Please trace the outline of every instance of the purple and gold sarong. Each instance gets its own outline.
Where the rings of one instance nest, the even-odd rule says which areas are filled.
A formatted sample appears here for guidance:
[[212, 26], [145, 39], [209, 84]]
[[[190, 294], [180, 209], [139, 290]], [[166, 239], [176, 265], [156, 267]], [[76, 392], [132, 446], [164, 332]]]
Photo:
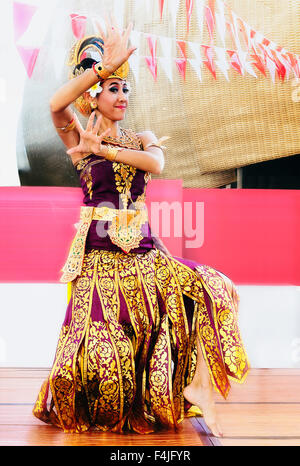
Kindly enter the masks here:
[[[148, 433], [162, 427], [176, 428], [185, 416], [198, 412], [184, 401], [183, 390], [193, 379], [197, 357], [197, 336], [215, 389], [226, 398], [230, 388], [229, 380], [243, 381], [250, 368], [238, 328], [238, 296], [232, 282], [214, 269], [185, 259], [173, 257], [155, 248], [150, 226], [144, 213], [146, 189], [151, 174], [125, 164], [108, 161], [90, 153], [76, 165], [84, 195], [85, 208], [81, 210], [80, 223], [65, 266], [62, 281], [72, 282], [72, 291], [50, 375], [41, 388], [33, 412], [35, 416], [68, 432], [82, 432], [92, 428], [120, 432], [130, 429], [139, 433]], [[122, 130], [122, 137], [117, 140], [110, 138], [108, 142], [137, 150], [143, 150], [141, 142], [133, 132]]]
[[67, 432], [82, 432], [92, 428], [120, 432], [128, 428], [140, 433], [152, 432], [156, 427], [176, 427], [188, 413], [183, 396], [183, 389], [193, 378], [196, 360], [196, 336], [200, 341], [214, 387], [226, 398], [230, 388], [230, 378], [242, 383], [247, 373], [249, 366], [237, 324], [237, 311], [238, 297], [233, 284], [212, 268], [179, 258], [168, 256], [155, 248], [146, 253], [139, 254], [100, 250], [93, 250], [85, 255], [81, 276], [72, 283], [72, 294], [62, 328], [51, 373], [41, 389], [33, 411], [35, 416], [42, 420], [63, 428]]

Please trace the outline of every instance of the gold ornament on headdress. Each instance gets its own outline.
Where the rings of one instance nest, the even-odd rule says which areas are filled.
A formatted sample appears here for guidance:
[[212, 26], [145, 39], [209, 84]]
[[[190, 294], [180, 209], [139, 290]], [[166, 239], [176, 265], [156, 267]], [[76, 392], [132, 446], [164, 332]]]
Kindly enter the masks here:
[[[75, 67], [80, 64], [82, 60], [82, 56], [85, 51], [90, 57], [96, 60], [101, 63], [103, 55], [103, 42], [101, 38], [97, 36], [86, 36], [75, 43], [71, 49], [69, 57], [68, 65], [72, 68], [69, 74], [69, 79], [72, 79], [80, 75], [85, 71], [83, 67], [78, 68], [74, 70]], [[129, 73], [129, 65], [127, 60], [119, 68], [106, 78], [107, 79], [117, 78], [125, 80]], [[81, 95], [74, 103], [75, 106], [83, 115], [88, 116], [91, 114], [91, 106]], [[94, 42], [93, 41], [98, 43], [98, 47]], [[87, 43], [84, 45], [85, 41]]]

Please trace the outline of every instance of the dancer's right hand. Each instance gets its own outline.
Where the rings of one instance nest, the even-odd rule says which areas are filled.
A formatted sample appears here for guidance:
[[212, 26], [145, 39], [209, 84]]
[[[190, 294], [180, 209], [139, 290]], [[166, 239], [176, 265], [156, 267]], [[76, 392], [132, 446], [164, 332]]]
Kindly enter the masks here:
[[90, 116], [85, 130], [80, 131], [80, 140], [78, 145], [66, 151], [68, 155], [81, 154], [81, 156], [88, 153], [92, 153], [100, 156], [105, 157], [106, 153], [105, 149], [106, 149], [105, 145], [101, 144], [104, 137], [109, 136], [110, 128], [99, 134], [102, 115], [100, 114], [94, 123], [95, 115], [94, 111]]
[[100, 37], [104, 40], [104, 51], [103, 58], [102, 62], [105, 69], [109, 71], [113, 72], [119, 68], [124, 62], [126, 62], [131, 55], [138, 47], [128, 47], [128, 42], [129, 38], [132, 28], [132, 22], [121, 34], [121, 32], [115, 20], [113, 19], [106, 19], [106, 35], [103, 31], [98, 21], [96, 22]]

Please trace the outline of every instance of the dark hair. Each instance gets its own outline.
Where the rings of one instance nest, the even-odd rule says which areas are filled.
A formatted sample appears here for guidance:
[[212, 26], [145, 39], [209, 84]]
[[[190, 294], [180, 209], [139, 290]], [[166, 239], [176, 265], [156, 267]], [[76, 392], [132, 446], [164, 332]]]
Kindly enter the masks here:
[[92, 68], [93, 64], [98, 62], [94, 59], [90, 58], [84, 58], [79, 64], [75, 66], [73, 70], [73, 74], [75, 75], [76, 70], [80, 70], [78, 69], [83, 68], [85, 70], [91, 68]]

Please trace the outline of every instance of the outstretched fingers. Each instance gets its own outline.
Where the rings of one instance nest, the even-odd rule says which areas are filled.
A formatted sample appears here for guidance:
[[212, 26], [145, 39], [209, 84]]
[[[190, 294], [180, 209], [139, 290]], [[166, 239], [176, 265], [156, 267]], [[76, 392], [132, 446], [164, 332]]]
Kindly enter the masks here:
[[100, 128], [102, 117], [101, 113], [97, 118], [96, 122], [93, 128], [92, 127], [92, 132], [93, 134], [97, 134]]
[[87, 131], [89, 132], [93, 130], [94, 125], [95, 111], [93, 111], [90, 116], [87, 123], [86, 130]]

